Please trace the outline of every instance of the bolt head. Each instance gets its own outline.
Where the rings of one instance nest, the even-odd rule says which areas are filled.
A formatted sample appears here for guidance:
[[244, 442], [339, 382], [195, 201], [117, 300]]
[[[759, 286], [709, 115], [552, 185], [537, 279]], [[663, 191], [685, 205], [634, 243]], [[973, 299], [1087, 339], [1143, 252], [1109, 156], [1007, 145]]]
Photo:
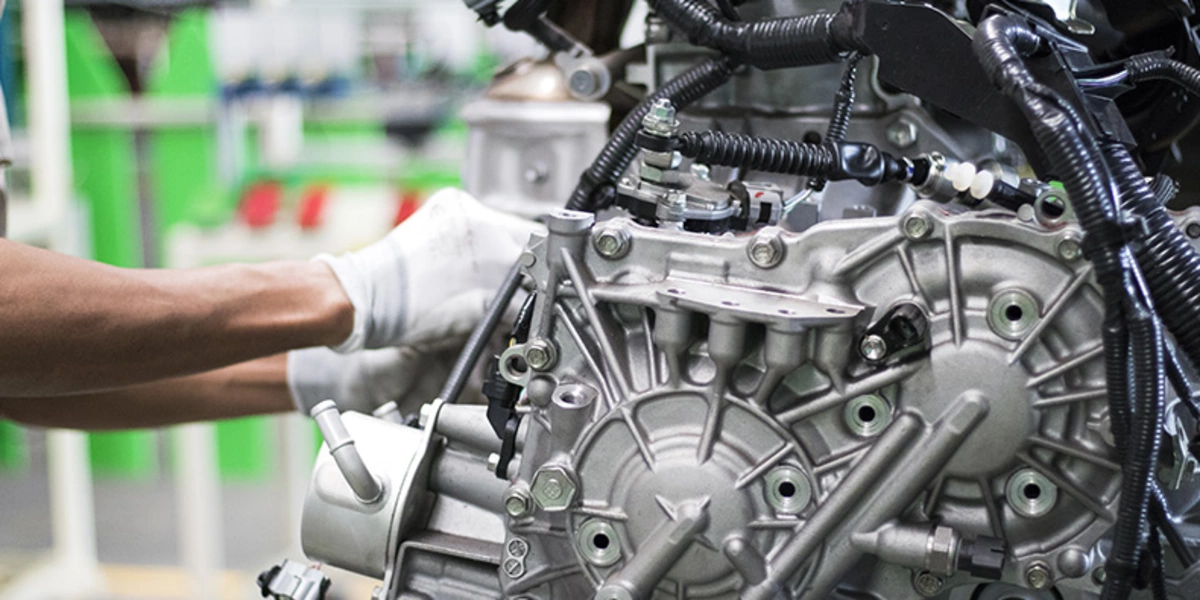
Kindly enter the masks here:
[[1039, 564], [1034, 564], [1027, 569], [1025, 578], [1028, 585], [1034, 589], [1046, 589], [1050, 587], [1052, 583], [1052, 577], [1050, 571], [1045, 565]]
[[630, 235], [625, 229], [616, 227], [610, 227], [599, 230], [594, 239], [594, 245], [597, 252], [603, 257], [612, 260], [621, 258], [628, 253], [631, 243]]
[[917, 240], [927, 237], [932, 231], [932, 224], [927, 216], [916, 212], [905, 217], [902, 224], [904, 234], [910, 239]]
[[489, 471], [495, 472], [499, 465], [500, 457], [499, 453], [490, 453], [486, 459], [486, 464]]
[[524, 490], [519, 488], [511, 488], [506, 494], [504, 502], [505, 511], [511, 518], [521, 518], [528, 515], [532, 509], [532, 500], [528, 493]]
[[872, 334], [864, 337], [860, 343], [859, 349], [862, 357], [869, 361], [878, 361], [886, 357], [888, 350], [886, 341], [878, 335]]
[[693, 163], [690, 167], [691, 174], [699, 180], [704, 181], [711, 181], [711, 168], [707, 165], [700, 163]]
[[562, 511], [569, 507], [572, 503], [576, 494], [577, 487], [571, 474], [562, 466], [553, 465], [541, 468], [535, 475], [531, 487], [533, 498], [542, 509], [551, 512]]
[[914, 590], [923, 597], [931, 597], [935, 596], [940, 592], [944, 585], [943, 579], [926, 571], [921, 571], [914, 576], [913, 583]]
[[784, 256], [784, 249], [783, 242], [777, 234], [771, 233], [760, 233], [751, 242], [747, 249], [748, 255], [752, 263], [760, 268], [767, 269], [777, 266], [782, 260]]
[[506, 551], [511, 557], [520, 559], [526, 556], [529, 551], [529, 545], [525, 540], [518, 538], [513, 538], [506, 544]]
[[534, 340], [528, 344], [525, 350], [525, 360], [529, 368], [538, 371], [543, 371], [553, 367], [556, 360], [556, 353], [552, 345], [548, 342], [544, 340]]
[[1196, 239], [1200, 238], [1200, 223], [1189, 223], [1185, 228], [1185, 233], [1189, 239]]
[[676, 118], [676, 109], [667, 99], [659, 99], [653, 105], [642, 121], [642, 126], [650, 133], [666, 137], [676, 134], [679, 124]]
[[911, 121], [902, 118], [892, 123], [888, 128], [886, 132], [886, 136], [889, 142], [896, 147], [902, 149], [910, 148], [915, 145], [918, 140], [919, 132], [917, 125]]
[[576, 94], [584, 97], [589, 96], [597, 92], [599, 87], [599, 79], [591, 69], [587, 67], [580, 67], [571, 73], [568, 82], [570, 89]]
[[1073, 261], [1079, 259], [1082, 255], [1082, 248], [1079, 240], [1074, 237], [1068, 237], [1059, 241], [1056, 248], [1060, 258], [1066, 261]]

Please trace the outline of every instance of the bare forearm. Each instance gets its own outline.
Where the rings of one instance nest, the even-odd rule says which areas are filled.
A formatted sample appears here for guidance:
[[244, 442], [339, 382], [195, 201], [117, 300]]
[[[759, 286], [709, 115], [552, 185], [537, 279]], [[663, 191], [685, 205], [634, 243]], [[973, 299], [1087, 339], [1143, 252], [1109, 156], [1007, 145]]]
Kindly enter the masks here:
[[277, 355], [203, 373], [99, 393], [41, 398], [0, 398], [0, 416], [31, 426], [100, 430], [158, 427], [182, 423], [286, 412], [294, 409], [288, 390], [286, 378], [286, 355]]
[[280, 262], [261, 265], [236, 265], [189, 270], [121, 270], [0, 240], [0, 340], [0, 397], [46, 396], [104, 390], [209, 370], [301, 347], [338, 344], [350, 333], [354, 311], [332, 272], [322, 263]]

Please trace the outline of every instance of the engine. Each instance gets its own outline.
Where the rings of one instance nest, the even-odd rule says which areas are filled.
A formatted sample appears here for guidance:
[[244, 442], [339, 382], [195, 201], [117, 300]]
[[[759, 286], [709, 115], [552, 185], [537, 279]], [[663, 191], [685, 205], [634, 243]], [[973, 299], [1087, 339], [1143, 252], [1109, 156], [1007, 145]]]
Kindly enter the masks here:
[[[835, 13], [725, 23], [717, 9], [697, 0], [660, 0], [648, 22], [677, 32], [650, 36], [642, 75], [671, 71], [623, 122], [583, 176], [569, 203], [545, 216], [546, 233], [531, 240], [439, 398], [422, 408], [415, 427], [385, 409], [373, 417], [321, 405], [313, 412], [326, 438], [305, 504], [302, 538], [310, 558], [382, 580], [374, 598], [481, 598], [634, 600], [644, 598], [1060, 600], [1197, 597], [1198, 502], [1191, 317], [1200, 211], [1163, 212], [1173, 187], [1140, 171], [1127, 151], [1136, 136], [1104, 88], [1117, 80], [1068, 39], [1043, 28], [1046, 15], [999, 8], [967, 27], [931, 7], [881, 0], [848, 3]], [[741, 109], [739, 89], [768, 101], [759, 73], [736, 75], [743, 64], [769, 70], [838, 60], [850, 57], [824, 140], [756, 136], [763, 123], [803, 124], [814, 118]], [[975, 66], [956, 100], [889, 59], [899, 45], [940, 33]], [[860, 141], [845, 141], [858, 61], [876, 54], [871, 92], [883, 101], [857, 120]], [[488, 360], [483, 347], [522, 285], [526, 294], [503, 351]], [[486, 361], [485, 406], [456, 403], [480, 358]], [[605, 60], [564, 50], [568, 72], [588, 71]], [[547, 21], [533, 18], [523, 29], [555, 42]], [[1131, 61], [1120, 82], [1130, 83], [1147, 68]], [[689, 46], [690, 68], [670, 69]], [[895, 106], [899, 90], [924, 100]], [[704, 99], [732, 79], [734, 93]], [[495, 3], [474, 2], [486, 22]], [[921, 149], [904, 132], [936, 140]]]

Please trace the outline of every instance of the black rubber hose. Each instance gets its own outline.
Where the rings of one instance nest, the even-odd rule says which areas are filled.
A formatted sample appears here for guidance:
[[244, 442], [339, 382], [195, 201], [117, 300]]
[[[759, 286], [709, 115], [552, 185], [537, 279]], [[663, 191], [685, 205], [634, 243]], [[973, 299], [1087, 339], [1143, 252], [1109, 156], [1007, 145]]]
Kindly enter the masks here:
[[1114, 145], [1105, 148], [1105, 157], [1120, 192], [1122, 207], [1144, 220], [1149, 233], [1135, 252], [1162, 320], [1192, 365], [1200, 364], [1200, 257], [1158, 200], [1127, 151], [1122, 147]]
[[815, 144], [717, 131], [684, 132], [677, 137], [679, 153], [704, 164], [735, 167], [750, 170], [813, 177], [821, 177], [831, 180], [855, 180], [866, 185], [878, 185], [885, 182], [906, 180], [911, 174], [905, 163], [869, 144], [849, 142]]
[[1151, 563], [1151, 574], [1149, 585], [1154, 600], [1169, 600], [1166, 589], [1164, 562], [1165, 558], [1160, 538], [1160, 534], [1157, 525], [1150, 528], [1148, 543], [1149, 556]]
[[1200, 423], [1200, 408], [1197, 404], [1197, 389], [1193, 384], [1183, 363], [1183, 358], [1179, 356], [1174, 344], [1166, 340], [1164, 346], [1164, 356], [1168, 380], [1179, 399], [1195, 420]]
[[1137, 401], [1137, 410], [1131, 419], [1122, 474], [1120, 510], [1114, 527], [1112, 550], [1106, 564], [1107, 579], [1101, 595], [1101, 600], [1123, 600], [1128, 597], [1137, 573], [1147, 531], [1152, 479], [1155, 475], [1158, 453], [1161, 448], [1163, 411], [1165, 390], [1161, 369], [1163, 345], [1162, 333], [1153, 314], [1143, 310], [1129, 320], [1132, 367], [1134, 377], [1133, 396]]
[[806, 176], [829, 176], [834, 172], [836, 157], [832, 147], [822, 144], [801, 143], [789, 140], [756, 137], [744, 134], [715, 131], [683, 132], [679, 137], [679, 152], [684, 156], [705, 164], [740, 167], [750, 170]]
[[[855, 104], [855, 86], [859, 64], [864, 57], [861, 53], [853, 52], [847, 59], [845, 70], [838, 89], [835, 95], [835, 100], [825, 139], [826, 143], [839, 143], [845, 140], [848, 131], [849, 121]], [[808, 183], [807, 187], [815, 192], [822, 191], [826, 186], [828, 179], [819, 176], [811, 179]]]
[[[1129, 409], [1128, 433], [1125, 437], [1121, 501], [1108, 568], [1109, 575], [1102, 594], [1103, 600], [1122, 600], [1128, 596], [1135, 572], [1161, 429], [1162, 393], [1162, 333], [1153, 314], [1142, 302], [1133, 280], [1134, 266], [1116, 216], [1115, 200], [1110, 193], [1111, 175], [1102, 171], [1101, 153], [1085, 131], [1077, 114], [1053, 92], [1037, 83], [1022, 58], [1037, 51], [1042, 42], [1027, 26], [1010, 17], [997, 14], [981, 22], [972, 41], [976, 54], [996, 86], [1016, 102], [1030, 122], [1033, 133], [1062, 179], [1088, 239], [1086, 251], [1106, 298], [1106, 321], [1120, 331], [1124, 322], [1117, 314], [1117, 301], [1124, 303], [1130, 324], [1130, 364], [1120, 360], [1126, 347], [1106, 344], [1106, 372], [1116, 380], [1108, 383], [1113, 419]], [[1137, 409], [1112, 401], [1122, 396], [1132, 370], [1133, 396], [1145, 403]], [[1114, 421], [1114, 435], [1121, 437], [1121, 427]], [[1113, 337], [1106, 327], [1106, 343]]]
[[746, 64], [762, 69], [787, 68], [832, 63], [841, 60], [845, 52], [856, 49], [850, 33], [853, 19], [849, 11], [777, 18], [748, 22], [731, 22], [720, 14], [718, 10], [703, 0], [649, 0], [650, 7], [661, 17], [680, 28], [693, 44], [713, 48]]
[[1135, 84], [1153, 80], [1164, 80], [1172, 82], [1183, 88], [1191, 94], [1200, 96], [1200, 70], [1184, 63], [1156, 55], [1138, 55], [1125, 61], [1125, 66], [1128, 73], [1130, 82]]
[[635, 137], [641, 126], [641, 122], [655, 102], [661, 99], [668, 99], [679, 111], [724, 84], [731, 76], [737, 64], [729, 57], [716, 57], [700, 63], [677, 76], [640, 102], [622, 121], [592, 164], [581, 176], [577, 185], [566, 205], [567, 209], [593, 211], [610, 206], [615, 196], [614, 185], [636, 155]]

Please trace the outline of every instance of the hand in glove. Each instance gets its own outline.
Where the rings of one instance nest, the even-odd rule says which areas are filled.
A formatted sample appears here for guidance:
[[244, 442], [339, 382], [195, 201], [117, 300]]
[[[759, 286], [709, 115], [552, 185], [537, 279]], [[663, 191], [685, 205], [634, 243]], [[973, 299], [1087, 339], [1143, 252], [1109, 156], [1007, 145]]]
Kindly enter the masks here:
[[333, 350], [341, 352], [419, 344], [467, 334], [482, 317], [487, 306], [530, 237], [541, 225], [487, 208], [463, 191], [448, 189], [431, 196], [419, 210], [380, 241], [361, 250], [336, 257], [325, 255], [316, 258], [330, 265], [354, 307], [355, 315], [352, 334]]
[[449, 374], [458, 351], [456, 345], [440, 348], [390, 348], [342, 354], [320, 347], [293, 351], [288, 354], [287, 369], [288, 388], [298, 410], [307, 415], [316, 404], [328, 399], [334, 399], [342, 411], [350, 410], [369, 414], [387, 402], [396, 401], [401, 414], [411, 414], [436, 397], [442, 383]]

